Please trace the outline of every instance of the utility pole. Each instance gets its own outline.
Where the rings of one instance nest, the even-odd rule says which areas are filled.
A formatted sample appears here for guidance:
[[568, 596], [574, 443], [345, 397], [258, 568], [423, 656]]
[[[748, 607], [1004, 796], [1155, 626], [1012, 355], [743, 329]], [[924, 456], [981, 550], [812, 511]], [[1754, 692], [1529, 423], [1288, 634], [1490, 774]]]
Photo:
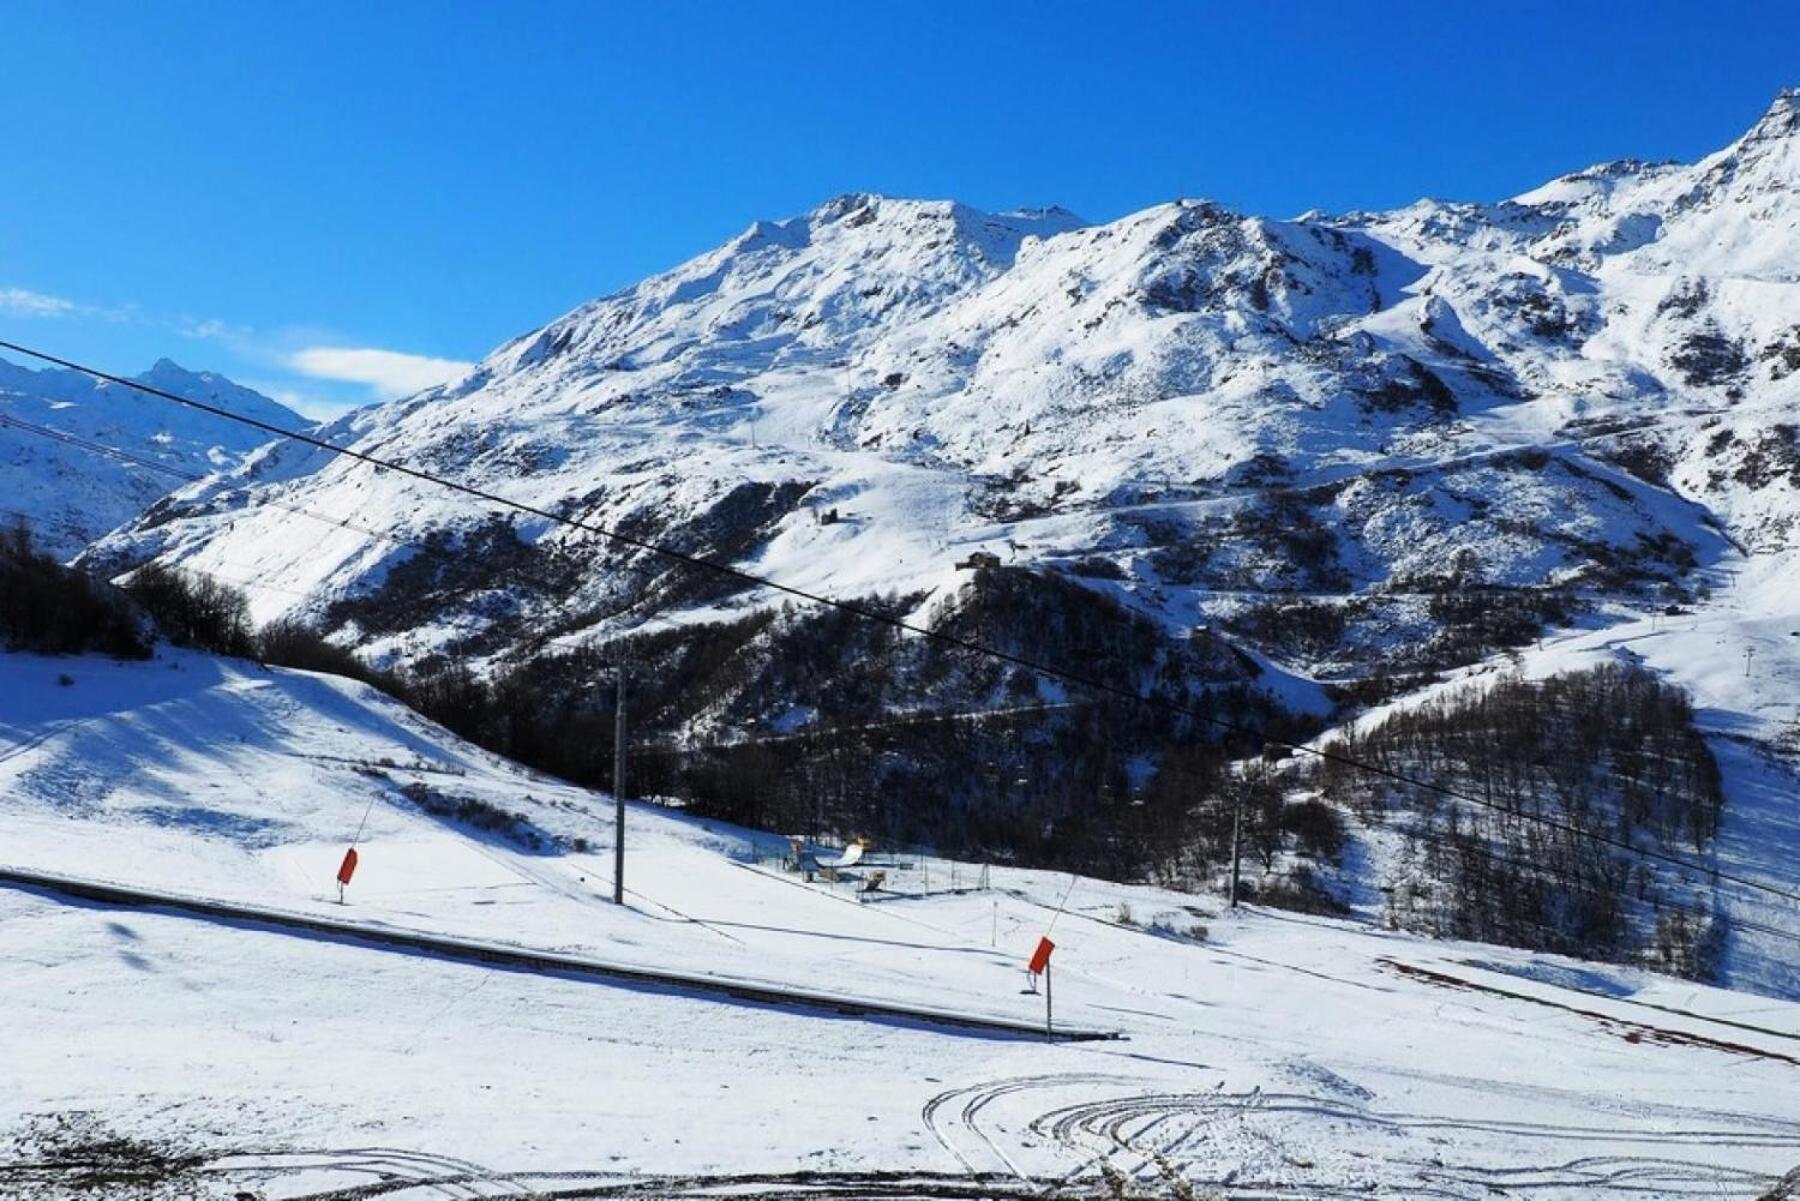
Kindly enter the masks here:
[[626, 668], [622, 662], [616, 670], [615, 753], [613, 788], [615, 795], [615, 849], [614, 902], [620, 905], [624, 905], [625, 821], [627, 723], [626, 721]]
[[1229, 904], [1229, 908], [1234, 909], [1238, 908], [1241, 848], [1241, 820], [1244, 794], [1249, 785], [1249, 769], [1246, 767], [1243, 779], [1238, 787], [1233, 790], [1234, 803], [1233, 807]]

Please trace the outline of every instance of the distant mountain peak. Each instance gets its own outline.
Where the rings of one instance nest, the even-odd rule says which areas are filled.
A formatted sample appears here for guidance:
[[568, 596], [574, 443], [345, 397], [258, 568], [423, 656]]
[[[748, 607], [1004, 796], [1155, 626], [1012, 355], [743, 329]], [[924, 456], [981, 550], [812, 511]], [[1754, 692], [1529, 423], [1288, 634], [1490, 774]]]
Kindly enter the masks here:
[[[21, 427], [0, 429], [0, 480], [6, 481], [8, 510], [31, 525], [41, 545], [60, 558], [72, 557], [94, 538], [138, 516], [185, 476], [197, 477], [233, 467], [270, 438], [264, 431], [97, 379], [80, 371], [57, 369], [36, 371], [0, 361], [0, 416], [16, 417]], [[193, 372], [164, 356], [131, 381], [171, 394], [215, 403], [268, 424], [297, 427], [305, 421], [280, 404], [215, 372]], [[96, 452], [77, 442], [61, 443], [28, 427], [45, 427], [78, 440], [104, 444], [136, 458], [129, 461]]]
[[167, 356], [157, 359], [149, 369], [140, 374], [135, 378], [142, 382], [150, 382], [158, 380], [193, 380], [210, 381], [222, 378], [215, 373], [206, 371], [193, 371], [182, 366]]
[[1748, 142], [1784, 139], [1800, 133], [1800, 87], [1788, 87], [1780, 91], [1764, 114], [1741, 141]]
[[1054, 204], [1045, 206], [1027, 206], [1004, 211], [996, 215], [1009, 219], [1063, 221], [1085, 224], [1084, 220], [1077, 214], [1063, 206]]
[[[1058, 205], [1021, 207], [1002, 211], [988, 211], [954, 199], [928, 199], [897, 197], [859, 190], [834, 196], [798, 220], [813, 229], [857, 230], [869, 225], [905, 231], [921, 226], [948, 226], [960, 240], [990, 242], [997, 233], [1006, 242], [1029, 236], [1046, 237], [1085, 226], [1087, 222], [1069, 210]], [[758, 222], [752, 226], [748, 236], [767, 234], [772, 227], [791, 227], [795, 222]]]
[[[1722, 203], [1746, 205], [1758, 213], [1757, 220], [1765, 223], [1772, 214], [1769, 206], [1800, 191], [1800, 88], [1782, 89], [1760, 119], [1740, 138], [1702, 163], [1694, 186], [1676, 202], [1678, 209], [1706, 210]], [[1784, 277], [1791, 277], [1791, 266], [1781, 271], [1781, 264], [1764, 264]]]

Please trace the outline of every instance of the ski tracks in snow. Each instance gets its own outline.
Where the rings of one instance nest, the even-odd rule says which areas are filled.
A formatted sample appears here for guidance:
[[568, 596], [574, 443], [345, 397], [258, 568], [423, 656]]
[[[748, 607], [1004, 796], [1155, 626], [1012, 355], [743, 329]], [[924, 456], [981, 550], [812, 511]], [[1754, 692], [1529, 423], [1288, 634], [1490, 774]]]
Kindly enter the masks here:
[[968, 1171], [974, 1173], [984, 1170], [977, 1160], [987, 1156], [997, 1161], [1000, 1168], [1022, 1180], [1030, 1179], [1007, 1152], [977, 1121], [983, 1110], [1001, 1097], [1031, 1089], [1129, 1083], [1127, 1078], [1117, 1076], [1052, 1074], [1048, 1075], [1011, 1077], [944, 1091], [931, 1098], [922, 1109], [921, 1116], [927, 1128], [940, 1145]]
[[[1120, 1091], [1138, 1082], [1119, 1075], [1053, 1074], [1007, 1077], [938, 1092], [920, 1113], [931, 1135], [969, 1174], [1005, 1172], [1023, 1183], [1046, 1180], [1022, 1153], [1050, 1146], [1077, 1160], [1075, 1167], [1038, 1189], [1045, 1194], [1100, 1187], [1110, 1196], [1167, 1196], [1182, 1201], [1223, 1193], [1233, 1198], [1349, 1198], [1398, 1187], [1409, 1196], [1472, 1199], [1519, 1192], [1542, 1197], [1585, 1197], [1606, 1193], [1678, 1197], [1764, 1189], [1773, 1177], [1767, 1172], [1682, 1155], [1682, 1151], [1765, 1149], [1800, 1156], [1800, 1122], [1720, 1111], [1644, 1112], [1636, 1123], [1572, 1125], [1493, 1117], [1451, 1117], [1373, 1108], [1359, 1089], [1340, 1097], [1264, 1090], [1179, 1092]], [[1520, 1148], [1512, 1164], [1454, 1163], [1457, 1133], [1501, 1135]], [[1029, 1093], [1034, 1107], [1069, 1089], [1085, 1095], [1020, 1122], [1018, 1104]], [[1014, 1120], [1003, 1121], [1001, 1111], [1011, 1106]], [[1588, 1153], [1570, 1156], [1570, 1143]]]

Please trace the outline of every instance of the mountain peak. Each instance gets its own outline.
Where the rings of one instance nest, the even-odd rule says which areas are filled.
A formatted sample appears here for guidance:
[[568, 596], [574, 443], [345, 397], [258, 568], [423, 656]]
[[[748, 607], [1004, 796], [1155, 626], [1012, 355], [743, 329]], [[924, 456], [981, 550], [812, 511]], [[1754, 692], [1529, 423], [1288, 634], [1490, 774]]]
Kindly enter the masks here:
[[[1800, 88], [1784, 88], [1761, 117], [1740, 139], [1700, 164], [1703, 169], [1694, 187], [1677, 201], [1677, 209], [1705, 209], [1724, 200], [1753, 205], [1761, 212], [1774, 196], [1793, 196], [1795, 189], [1796, 168], [1800, 166]], [[1789, 256], [1785, 246], [1777, 254], [1785, 261]]]
[[927, 199], [896, 197], [872, 192], [850, 192], [831, 198], [811, 211], [805, 219], [815, 227], [835, 224], [854, 229], [879, 221], [897, 227], [950, 225], [965, 236], [981, 236], [985, 232], [1010, 231], [1001, 236], [1021, 237], [1028, 236], [1048, 237], [1087, 224], [1078, 216], [1062, 206], [1021, 207], [1003, 211], [987, 211], [954, 199]]
[[215, 371], [188, 369], [166, 356], [156, 360], [149, 369], [133, 377], [135, 382], [194, 400], [204, 400], [225, 404], [234, 412], [267, 422], [285, 425], [303, 421], [298, 414], [254, 389], [242, 385]]
[[814, 225], [823, 225], [841, 222], [854, 228], [880, 218], [925, 216], [940, 218], [953, 216], [966, 207], [953, 200], [931, 200], [894, 197], [872, 192], [848, 192], [831, 198], [813, 209], [808, 216]]
[[201, 372], [197, 373], [183, 367], [166, 356], [156, 360], [149, 369], [138, 376], [140, 380], [147, 381], [160, 378], [164, 379], [175, 378], [186, 379], [203, 378], [210, 373]]
[[1781, 89], [1764, 114], [1742, 139], [1745, 143], [1780, 140], [1800, 133], [1800, 86]]

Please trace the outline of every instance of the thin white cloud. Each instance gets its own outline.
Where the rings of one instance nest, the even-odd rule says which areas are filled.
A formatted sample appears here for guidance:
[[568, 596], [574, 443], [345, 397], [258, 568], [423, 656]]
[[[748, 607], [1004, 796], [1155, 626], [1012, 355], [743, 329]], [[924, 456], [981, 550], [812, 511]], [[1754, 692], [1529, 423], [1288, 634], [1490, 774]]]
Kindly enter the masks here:
[[245, 341], [252, 332], [245, 328], [234, 326], [216, 318], [203, 319], [182, 318], [175, 323], [175, 329], [181, 336], [198, 339], [237, 342]]
[[0, 312], [15, 316], [36, 317], [58, 317], [78, 315], [89, 311], [88, 307], [67, 299], [17, 287], [0, 288]]
[[349, 397], [329, 395], [317, 388], [295, 387], [291, 379], [276, 379], [245, 375], [231, 377], [235, 383], [259, 393], [312, 421], [327, 420], [368, 403], [366, 396]]
[[[223, 350], [230, 361], [213, 365], [241, 382], [249, 375], [266, 373], [248, 385], [310, 418], [328, 419], [365, 404], [397, 398], [461, 379], [475, 367], [475, 363], [369, 347], [333, 345], [336, 334], [318, 326], [287, 326], [270, 332], [215, 317], [169, 316], [142, 313], [135, 305], [107, 307], [11, 285], [0, 285], [0, 317], [91, 319], [130, 323], [211, 344]], [[306, 379], [275, 379], [278, 372], [292, 372]]]
[[302, 349], [286, 356], [286, 365], [303, 374], [316, 378], [357, 383], [370, 387], [378, 398], [391, 399], [457, 380], [473, 369], [474, 363], [372, 348], [320, 347]]

